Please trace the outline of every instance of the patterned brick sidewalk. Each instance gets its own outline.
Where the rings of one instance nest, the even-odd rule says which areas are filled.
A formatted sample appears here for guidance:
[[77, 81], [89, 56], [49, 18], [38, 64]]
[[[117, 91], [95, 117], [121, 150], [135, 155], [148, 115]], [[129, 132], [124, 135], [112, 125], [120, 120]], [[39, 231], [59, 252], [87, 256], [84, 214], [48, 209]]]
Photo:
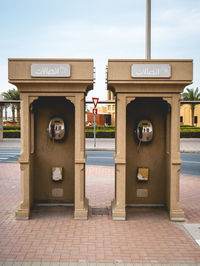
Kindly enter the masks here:
[[[171, 263], [172, 265], [181, 263], [197, 265], [200, 261], [200, 248], [197, 244], [183, 228], [182, 224], [170, 222], [166, 211], [158, 208], [128, 208], [128, 220], [124, 222], [120, 222], [112, 221], [110, 215], [93, 215], [90, 213], [89, 221], [77, 221], [73, 220], [73, 208], [61, 207], [36, 207], [32, 213], [32, 219], [25, 221], [17, 221], [14, 217], [14, 212], [19, 203], [19, 165], [15, 164], [0, 164], [0, 261], [11, 262], [80, 262], [84, 263], [89, 262], [114, 263]], [[110, 201], [113, 197], [114, 189], [114, 169], [110, 167], [98, 167], [88, 166], [86, 170], [87, 179], [86, 182], [86, 192], [92, 206], [106, 207], [110, 205]], [[200, 223], [200, 177], [181, 175], [181, 204], [186, 214], [187, 222], [194, 223]]]

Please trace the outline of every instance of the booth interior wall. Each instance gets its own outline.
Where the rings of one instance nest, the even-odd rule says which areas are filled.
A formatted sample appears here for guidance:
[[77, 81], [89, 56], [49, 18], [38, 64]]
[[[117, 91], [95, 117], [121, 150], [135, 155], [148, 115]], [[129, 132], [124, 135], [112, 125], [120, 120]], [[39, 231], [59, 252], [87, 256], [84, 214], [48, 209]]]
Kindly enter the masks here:
[[[166, 204], [166, 132], [167, 103], [160, 98], [137, 98], [127, 105], [126, 142], [126, 193], [126, 204]], [[144, 119], [150, 120], [153, 126], [153, 138], [151, 142], [147, 143], [141, 143], [140, 146], [135, 133], [137, 122]], [[140, 167], [149, 168], [149, 177], [148, 181], [141, 181], [137, 180], [137, 169]], [[139, 190], [142, 192], [140, 196]]]
[[[74, 172], [75, 150], [74, 151], [75, 143], [75, 110], [74, 105], [63, 97], [39, 97], [34, 106], [35, 112], [35, 144], [34, 167], [34, 202], [39, 203], [74, 203]], [[55, 116], [59, 116], [63, 118], [66, 124], [66, 138], [60, 142], [50, 139], [47, 129], [48, 130], [50, 119]], [[52, 180], [52, 167], [63, 167], [63, 180], [58, 182]], [[55, 194], [57, 190], [59, 193]]]

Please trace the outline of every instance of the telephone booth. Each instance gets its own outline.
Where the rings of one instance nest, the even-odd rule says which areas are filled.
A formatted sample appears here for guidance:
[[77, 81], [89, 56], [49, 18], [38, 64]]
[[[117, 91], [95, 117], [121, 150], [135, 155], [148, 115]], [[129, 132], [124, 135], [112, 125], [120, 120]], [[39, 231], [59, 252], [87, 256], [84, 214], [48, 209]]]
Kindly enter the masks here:
[[93, 60], [89, 59], [9, 59], [8, 64], [9, 82], [17, 86], [20, 93], [21, 103], [21, 153], [20, 157], [21, 183], [21, 202], [19, 208], [16, 212], [16, 219], [28, 219], [30, 216], [30, 211], [33, 206], [37, 204], [49, 205], [53, 204], [74, 205], [74, 219], [87, 219], [88, 215], [88, 204], [85, 194], [85, 134], [84, 130], [85, 126], [85, 96], [89, 90], [93, 89]]
[[115, 197], [112, 203], [112, 216], [114, 220], [126, 220], [126, 206], [165, 206], [169, 212], [170, 219], [179, 221], [184, 220], [184, 214], [180, 206], [179, 197], [180, 191], [179, 184], [180, 164], [181, 166], [180, 153], [180, 94], [183, 90], [185, 86], [192, 83], [193, 75], [193, 64], [192, 60], [108, 60], [108, 77], [107, 84], [109, 90], [113, 91], [116, 97], [116, 124], [115, 177]]

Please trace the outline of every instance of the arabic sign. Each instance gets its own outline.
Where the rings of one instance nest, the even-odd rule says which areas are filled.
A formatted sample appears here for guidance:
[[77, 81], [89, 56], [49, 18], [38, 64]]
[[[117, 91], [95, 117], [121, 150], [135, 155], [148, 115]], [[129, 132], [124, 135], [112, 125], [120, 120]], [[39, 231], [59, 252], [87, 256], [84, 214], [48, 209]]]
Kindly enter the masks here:
[[53, 63], [55, 64], [31, 64], [31, 76], [34, 77], [70, 77], [71, 72], [70, 65], [70, 64], [58, 64]]
[[133, 64], [131, 67], [131, 77], [136, 78], [170, 78], [171, 76], [171, 65], [169, 64]]

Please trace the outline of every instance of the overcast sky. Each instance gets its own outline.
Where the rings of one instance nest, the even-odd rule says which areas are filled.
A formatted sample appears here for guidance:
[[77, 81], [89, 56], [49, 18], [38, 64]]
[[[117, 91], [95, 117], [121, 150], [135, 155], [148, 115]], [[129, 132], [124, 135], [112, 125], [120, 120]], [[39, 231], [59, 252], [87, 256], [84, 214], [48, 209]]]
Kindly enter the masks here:
[[[0, 93], [14, 87], [7, 82], [8, 78], [7, 64], [8, 58], [93, 58], [96, 69], [96, 83], [93, 91], [89, 92], [87, 99], [95, 96], [105, 100], [106, 96], [105, 75], [105, 67], [109, 58], [124, 58], [141, 59], [145, 58], [145, 24], [146, 0], [70, 0], [0, 0]], [[200, 0], [152, 0], [152, 59], [194, 59], [194, 83], [192, 87], [200, 86]]]

